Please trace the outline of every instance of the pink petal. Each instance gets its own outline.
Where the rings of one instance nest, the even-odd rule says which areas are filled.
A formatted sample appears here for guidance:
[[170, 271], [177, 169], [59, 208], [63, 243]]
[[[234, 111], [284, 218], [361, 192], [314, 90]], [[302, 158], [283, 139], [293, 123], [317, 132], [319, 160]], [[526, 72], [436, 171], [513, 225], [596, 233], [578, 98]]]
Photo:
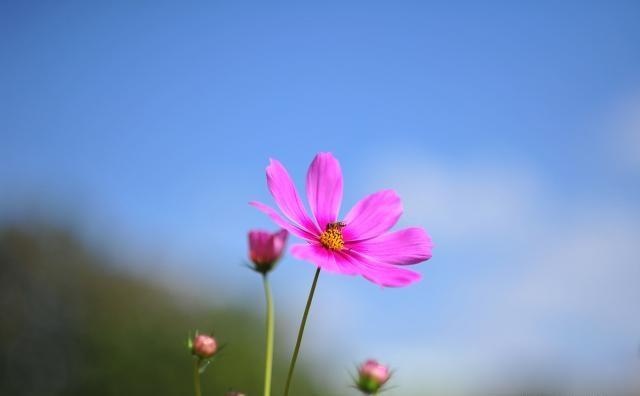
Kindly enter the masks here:
[[363, 255], [355, 251], [348, 251], [345, 255], [351, 263], [359, 269], [359, 273], [366, 279], [374, 283], [384, 287], [403, 287], [422, 279], [419, 273], [400, 267], [379, 262], [372, 258]]
[[356, 275], [360, 274], [359, 268], [353, 264], [347, 255], [345, 251], [335, 252], [335, 259], [337, 264], [340, 268], [340, 273], [348, 275]]
[[287, 230], [283, 229], [280, 230], [272, 234], [273, 240], [274, 249], [282, 251], [284, 248], [286, 244], [288, 238], [288, 234]]
[[336, 222], [342, 199], [343, 193], [343, 181], [341, 169], [339, 163], [331, 153], [319, 153], [314, 159], [311, 164], [308, 171], [307, 176], [306, 190], [310, 208], [321, 230], [325, 229], [327, 224]]
[[334, 273], [347, 274], [351, 275], [356, 274], [355, 269], [347, 263], [348, 267], [344, 267], [346, 261], [335, 252], [325, 248], [318, 244], [297, 244], [292, 246], [290, 251], [293, 256], [299, 259], [309, 261], [326, 271]]
[[270, 164], [266, 169], [268, 187], [278, 206], [285, 216], [289, 218], [292, 222], [300, 227], [306, 229], [310, 234], [318, 235], [321, 231], [308, 215], [299, 197], [294, 184], [284, 166], [277, 160], [271, 159]]
[[365, 240], [379, 236], [395, 225], [402, 213], [402, 208], [400, 197], [392, 190], [383, 190], [370, 195], [360, 201], [349, 211], [344, 220], [346, 226], [343, 230], [343, 234], [345, 241]]
[[408, 228], [398, 231], [384, 234], [370, 240], [353, 242], [349, 243], [348, 247], [366, 256], [372, 257], [378, 261], [386, 264], [401, 265], [416, 264], [431, 258], [433, 245], [429, 236], [422, 228]]
[[276, 224], [292, 233], [293, 234], [301, 238], [309, 240], [317, 240], [317, 236], [314, 235], [305, 229], [295, 224], [289, 222], [285, 220], [272, 208], [260, 202], [253, 201], [248, 203], [255, 207], [259, 210], [268, 215]]

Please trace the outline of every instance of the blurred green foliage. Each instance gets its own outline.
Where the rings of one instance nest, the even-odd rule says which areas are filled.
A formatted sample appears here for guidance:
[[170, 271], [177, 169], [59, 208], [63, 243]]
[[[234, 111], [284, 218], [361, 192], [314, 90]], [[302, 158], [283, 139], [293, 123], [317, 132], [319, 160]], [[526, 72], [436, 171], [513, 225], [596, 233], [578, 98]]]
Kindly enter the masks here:
[[[114, 269], [122, 268], [89, 248], [67, 230], [46, 226], [2, 226], [0, 233], [0, 395], [192, 395], [192, 359], [186, 347], [187, 333], [196, 329], [203, 331], [214, 330], [215, 335], [226, 346], [202, 377], [204, 395], [222, 395], [230, 389], [241, 390], [252, 396], [262, 394], [264, 343], [263, 320], [251, 311], [216, 309], [176, 297], [163, 288]], [[303, 366], [299, 368], [295, 383], [295, 395], [329, 395], [331, 391], [309, 381]], [[273, 394], [279, 394], [286, 371], [286, 361], [275, 360]], [[280, 351], [279, 355], [286, 360], [290, 351]]]

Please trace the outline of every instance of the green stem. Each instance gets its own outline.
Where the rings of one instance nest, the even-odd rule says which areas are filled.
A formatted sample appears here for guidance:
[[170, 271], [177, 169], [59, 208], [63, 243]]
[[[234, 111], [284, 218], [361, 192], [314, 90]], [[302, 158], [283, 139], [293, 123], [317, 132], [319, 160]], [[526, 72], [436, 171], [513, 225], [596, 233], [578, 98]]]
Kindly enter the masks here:
[[303, 335], [306, 322], [314, 294], [321, 268], [317, 267], [311, 288], [309, 294], [299, 330], [296, 343], [293, 354], [289, 369], [285, 387], [284, 396], [288, 396], [293, 374], [299, 351]]
[[266, 348], [265, 369], [264, 392], [264, 396], [270, 396], [271, 390], [272, 368], [274, 341], [274, 311], [270, 288], [267, 276], [267, 274], [263, 274], [263, 281], [265, 292], [267, 313], [266, 330]]
[[195, 395], [197, 396], [201, 396], [200, 375], [199, 367], [200, 365], [200, 359], [194, 359], [194, 379]]

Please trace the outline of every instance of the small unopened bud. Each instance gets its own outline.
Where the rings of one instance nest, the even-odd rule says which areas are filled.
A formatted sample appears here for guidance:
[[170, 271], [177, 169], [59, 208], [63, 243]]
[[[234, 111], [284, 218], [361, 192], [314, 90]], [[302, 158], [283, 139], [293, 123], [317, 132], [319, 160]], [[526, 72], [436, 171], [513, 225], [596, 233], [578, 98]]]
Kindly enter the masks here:
[[388, 367], [383, 365], [372, 359], [365, 361], [359, 368], [358, 373], [357, 388], [367, 394], [372, 394], [378, 392], [383, 385], [388, 381], [391, 375]]
[[247, 396], [244, 393], [235, 391], [230, 391], [225, 394], [225, 396]]
[[288, 235], [287, 231], [283, 229], [274, 233], [260, 230], [251, 230], [248, 235], [249, 247], [249, 256], [254, 265], [255, 270], [262, 273], [267, 273], [272, 269], [283, 253]]
[[191, 348], [192, 354], [200, 358], [205, 359], [211, 358], [217, 352], [218, 348], [217, 341], [211, 336], [203, 334], [199, 334], [195, 336], [192, 342]]

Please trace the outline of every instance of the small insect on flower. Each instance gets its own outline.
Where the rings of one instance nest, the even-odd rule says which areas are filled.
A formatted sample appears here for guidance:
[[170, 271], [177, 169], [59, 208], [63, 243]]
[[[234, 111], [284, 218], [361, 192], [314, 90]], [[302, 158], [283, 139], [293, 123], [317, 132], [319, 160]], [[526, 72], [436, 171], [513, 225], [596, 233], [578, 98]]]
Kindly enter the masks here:
[[387, 366], [382, 365], [375, 360], [371, 359], [363, 363], [358, 370], [358, 376], [356, 386], [359, 390], [366, 394], [375, 394], [380, 391], [380, 390], [390, 378], [391, 374]]
[[211, 336], [203, 334], [197, 334], [189, 344], [190, 345], [191, 353], [201, 359], [208, 359], [214, 356], [218, 350], [218, 344], [215, 338]]
[[328, 223], [326, 227], [327, 229], [334, 228], [342, 229], [342, 228], [346, 227], [346, 223], [342, 221], [337, 221], [339, 222], [329, 223]]
[[253, 264], [255, 270], [264, 274], [272, 270], [277, 262], [283, 254], [286, 244], [288, 233], [286, 230], [282, 229], [274, 233], [260, 230], [251, 230], [248, 235], [249, 249], [249, 256]]

